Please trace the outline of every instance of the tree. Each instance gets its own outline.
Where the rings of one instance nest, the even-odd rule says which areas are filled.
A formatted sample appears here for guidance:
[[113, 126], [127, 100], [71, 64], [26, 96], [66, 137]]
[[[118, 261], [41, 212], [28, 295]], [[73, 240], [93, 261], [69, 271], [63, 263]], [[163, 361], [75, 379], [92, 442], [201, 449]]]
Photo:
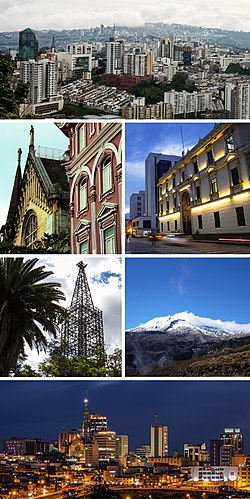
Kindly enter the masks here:
[[20, 355], [24, 353], [25, 343], [31, 348], [35, 348], [39, 351], [46, 349], [47, 343], [44, 331], [56, 336], [58, 329], [58, 314], [62, 313], [64, 309], [59, 305], [59, 301], [65, 299], [63, 292], [59, 290], [60, 284], [53, 282], [42, 282], [54, 272], [44, 270], [44, 266], [36, 266], [38, 259], [34, 258], [26, 261], [22, 258], [0, 258], [0, 376], [8, 376], [17, 364]]
[[34, 253], [38, 254], [45, 253], [49, 254], [52, 253], [69, 253], [69, 248], [70, 240], [69, 236], [67, 232], [61, 232], [58, 234], [49, 234], [45, 233], [41, 240], [42, 241], [37, 241], [38, 244], [36, 248], [32, 248], [24, 246], [17, 246], [7, 241], [0, 242], [0, 254], [15, 254]]
[[13, 72], [14, 68], [11, 62], [10, 57], [2, 54], [0, 54], [0, 118], [8, 118], [10, 119], [19, 117], [19, 106], [23, 101], [27, 95], [29, 90], [29, 84], [20, 83], [14, 88], [12, 88], [11, 79]]

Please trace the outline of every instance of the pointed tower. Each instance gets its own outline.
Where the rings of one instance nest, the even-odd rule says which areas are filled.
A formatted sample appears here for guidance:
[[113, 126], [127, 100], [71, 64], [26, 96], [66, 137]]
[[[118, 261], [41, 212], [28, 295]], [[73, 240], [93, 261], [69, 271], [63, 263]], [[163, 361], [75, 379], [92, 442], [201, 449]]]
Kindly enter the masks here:
[[9, 208], [6, 223], [4, 229], [4, 240], [7, 241], [12, 237], [13, 228], [13, 224], [16, 210], [19, 198], [22, 179], [21, 166], [21, 159], [22, 151], [20, 147], [18, 150], [18, 160], [16, 172], [13, 186]]
[[102, 359], [104, 352], [104, 345], [103, 322], [102, 311], [94, 306], [85, 271], [87, 265], [80, 261], [77, 265], [79, 270], [70, 306], [68, 310], [68, 317], [63, 327], [62, 334], [62, 347], [66, 356], [70, 357], [74, 356], [78, 357], [83, 356], [90, 358], [93, 357]]
[[84, 400], [84, 414], [82, 428], [83, 436], [85, 441], [90, 441], [91, 437], [90, 426], [90, 422], [88, 406], [88, 400], [86, 397]]

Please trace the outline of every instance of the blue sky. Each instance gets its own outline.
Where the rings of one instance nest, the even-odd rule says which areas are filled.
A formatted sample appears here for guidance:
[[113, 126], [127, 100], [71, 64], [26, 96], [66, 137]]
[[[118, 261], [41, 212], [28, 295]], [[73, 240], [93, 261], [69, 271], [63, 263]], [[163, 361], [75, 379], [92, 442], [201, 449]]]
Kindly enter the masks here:
[[126, 168], [125, 172], [126, 190], [126, 196], [125, 200], [126, 212], [129, 212], [129, 201], [130, 195], [144, 189], [145, 188], [144, 175], [145, 160], [150, 152], [174, 155], [181, 155], [183, 150], [181, 132], [181, 127], [182, 129], [185, 153], [193, 147], [199, 139], [204, 137], [213, 128], [214, 123], [203, 122], [175, 123], [150, 123], [152, 122], [142, 123], [126, 123], [125, 148]]
[[126, 258], [126, 329], [134, 327], [156, 317], [171, 315], [175, 313], [187, 311], [199, 316], [228, 321], [234, 321], [238, 323], [250, 323], [249, 292], [250, 258], [222, 258]]
[[9, 121], [0, 121], [0, 168], [1, 172], [0, 195], [0, 227], [5, 223], [17, 165], [17, 151], [20, 146], [22, 150], [22, 172], [24, 169], [28, 153], [29, 141], [29, 132], [32, 124], [35, 130], [35, 146], [45, 146], [51, 148], [66, 150], [68, 147], [68, 139], [56, 126], [53, 122], [47, 122], [44, 120], [28, 121], [30, 120], [21, 121], [23, 120]]

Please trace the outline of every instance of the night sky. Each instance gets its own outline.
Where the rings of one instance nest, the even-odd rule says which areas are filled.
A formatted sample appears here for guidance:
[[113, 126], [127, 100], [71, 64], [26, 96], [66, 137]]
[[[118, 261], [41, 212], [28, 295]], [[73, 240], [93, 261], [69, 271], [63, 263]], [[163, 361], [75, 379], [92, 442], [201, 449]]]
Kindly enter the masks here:
[[183, 443], [197, 444], [205, 441], [209, 445], [210, 438], [218, 438], [225, 427], [240, 427], [245, 437], [245, 452], [250, 452], [250, 429], [249, 425], [250, 415], [249, 381], [163, 381], [129, 381], [109, 380], [89, 381], [29, 381], [9, 380], [0, 382], [0, 398], [1, 402], [0, 419], [0, 442], [13, 436], [20, 437], [37, 437], [51, 441], [57, 439], [58, 430], [79, 428], [82, 422], [83, 412], [83, 401], [87, 394], [90, 412], [98, 411], [107, 416], [109, 428], [120, 434], [129, 434], [129, 449], [132, 450], [144, 443], [149, 443], [150, 425], [154, 420], [154, 415], [159, 414], [159, 424], [169, 425], [170, 454], [176, 449], [183, 453]]

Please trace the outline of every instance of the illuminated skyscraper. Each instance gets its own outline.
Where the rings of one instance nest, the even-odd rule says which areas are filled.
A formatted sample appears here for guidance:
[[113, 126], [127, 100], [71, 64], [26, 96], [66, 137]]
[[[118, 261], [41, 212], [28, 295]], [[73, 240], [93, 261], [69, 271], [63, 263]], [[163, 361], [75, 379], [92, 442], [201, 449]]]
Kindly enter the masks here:
[[151, 456], [154, 457], [163, 457], [168, 455], [168, 426], [164, 425], [159, 425], [158, 422], [158, 415], [156, 415], [155, 418], [155, 422], [151, 427]]

